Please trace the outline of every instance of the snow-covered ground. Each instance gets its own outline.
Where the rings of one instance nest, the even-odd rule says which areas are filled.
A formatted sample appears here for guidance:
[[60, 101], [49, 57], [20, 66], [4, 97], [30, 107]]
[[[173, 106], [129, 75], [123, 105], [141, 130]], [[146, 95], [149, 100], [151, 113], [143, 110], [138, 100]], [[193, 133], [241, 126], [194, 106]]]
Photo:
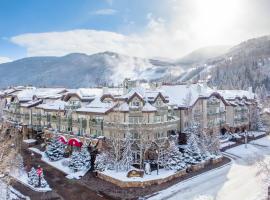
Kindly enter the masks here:
[[4, 182], [0, 180], [0, 199], [3, 200], [18, 200], [23, 199], [30, 200], [30, 198], [25, 196], [18, 191], [14, 189], [14, 188], [10, 186], [11, 187], [7, 187], [7, 186]]
[[11, 176], [17, 180], [19, 182], [33, 190], [37, 192], [45, 192], [53, 190], [49, 187], [49, 184], [48, 186], [43, 188], [35, 187], [34, 187], [28, 183], [28, 177], [26, 172], [22, 172], [20, 173], [11, 173]]
[[210, 171], [188, 180], [179, 183], [165, 190], [159, 192], [157, 195], [150, 197], [151, 200], [169, 199], [170, 200], [231, 200], [235, 199], [244, 200], [263, 200], [266, 194], [265, 186], [262, 182], [261, 177], [257, 175], [258, 169], [256, 162], [262, 159], [270, 159], [270, 137], [269, 136], [253, 141], [245, 149], [245, 144], [228, 150], [224, 154], [231, 156], [233, 159], [232, 163], [217, 169]]
[[69, 159], [70, 158], [64, 158], [60, 160], [56, 161], [50, 161], [48, 157], [45, 154], [45, 153], [36, 148], [32, 147], [28, 149], [30, 150], [41, 155], [42, 155], [42, 161], [43, 161], [55, 168], [68, 175], [66, 177], [69, 179], [79, 179], [86, 174], [89, 169], [82, 170], [77, 172], [73, 172], [66, 164], [63, 163], [68, 163]]

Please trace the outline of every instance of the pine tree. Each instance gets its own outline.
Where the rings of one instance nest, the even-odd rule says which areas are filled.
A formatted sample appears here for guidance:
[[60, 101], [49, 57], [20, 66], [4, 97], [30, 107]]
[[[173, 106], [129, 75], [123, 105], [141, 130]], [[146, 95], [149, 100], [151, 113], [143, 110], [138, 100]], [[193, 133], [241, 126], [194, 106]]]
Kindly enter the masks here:
[[256, 114], [256, 130], [264, 130], [264, 126], [262, 121], [261, 118], [259, 109], [257, 109]]
[[69, 168], [70, 168], [75, 172], [82, 170], [82, 169], [84, 166], [84, 162], [83, 158], [84, 159], [81, 153], [77, 151], [73, 151], [73, 152], [70, 159], [69, 164]]
[[131, 147], [132, 145], [132, 140], [130, 134], [129, 136], [129, 133], [124, 141], [123, 146], [124, 148], [122, 153], [122, 157], [119, 163], [120, 163], [120, 169], [124, 171], [126, 171], [130, 170], [132, 163], [133, 159]]
[[184, 154], [185, 162], [189, 164], [195, 164], [199, 163], [203, 161], [203, 157], [202, 157], [200, 149], [199, 149], [197, 141], [193, 134], [188, 138], [187, 147], [185, 149]]
[[80, 154], [82, 155], [84, 168], [86, 169], [90, 167], [91, 161], [91, 156], [89, 152], [87, 147], [85, 146], [84, 145], [81, 149]]
[[80, 151], [73, 151], [69, 162], [69, 166], [72, 170], [76, 172], [84, 169], [88, 169], [90, 167], [91, 157], [89, 152], [87, 148], [88, 147], [83, 146]]
[[177, 146], [176, 146], [174, 141], [171, 141], [166, 153], [164, 161], [165, 161], [164, 164], [165, 169], [172, 170], [180, 170], [185, 169], [186, 165], [186, 162], [185, 164], [184, 159], [182, 154], [179, 150]]
[[39, 182], [39, 178], [36, 170], [34, 167], [32, 167], [30, 172], [28, 174], [28, 184], [29, 184], [35, 187], [38, 187]]
[[41, 176], [41, 180], [40, 185], [41, 183], [40, 187], [43, 188], [48, 187], [48, 184], [44, 177], [43, 171], [42, 170]]
[[54, 137], [49, 144], [45, 152], [45, 153], [50, 160], [52, 161], [56, 161], [62, 159], [64, 154], [65, 146], [57, 137]]

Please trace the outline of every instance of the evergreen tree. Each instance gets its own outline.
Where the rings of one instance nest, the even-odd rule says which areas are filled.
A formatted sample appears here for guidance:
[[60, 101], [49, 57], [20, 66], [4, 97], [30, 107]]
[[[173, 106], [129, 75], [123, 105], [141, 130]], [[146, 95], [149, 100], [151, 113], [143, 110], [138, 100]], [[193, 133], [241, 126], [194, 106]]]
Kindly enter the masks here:
[[81, 149], [81, 152], [80, 152], [82, 156], [84, 164], [84, 166], [86, 169], [90, 167], [91, 161], [91, 157], [87, 147], [85, 146], [84, 145]]
[[82, 147], [80, 151], [74, 151], [71, 156], [69, 163], [69, 168], [70, 168], [75, 172], [85, 169], [89, 168], [90, 166], [91, 159], [90, 154], [87, 148], [88, 147]]
[[84, 159], [81, 153], [77, 151], [73, 151], [73, 152], [70, 159], [69, 164], [69, 168], [70, 168], [75, 172], [82, 170], [82, 169], [84, 166], [84, 162], [83, 158]]
[[131, 147], [132, 145], [132, 140], [130, 135], [128, 134], [125, 140], [124, 141], [123, 145], [124, 149], [123, 147], [122, 157], [119, 163], [120, 165], [120, 169], [124, 171], [126, 171], [130, 170], [132, 163], [133, 159]]
[[171, 141], [166, 153], [164, 161], [165, 161], [163, 167], [164, 165], [165, 169], [174, 170], [180, 170], [185, 169], [186, 165], [186, 162], [185, 164], [184, 159], [182, 154], [179, 150], [177, 146], [176, 146], [174, 141]]
[[199, 163], [203, 161], [203, 158], [201, 154], [200, 149], [199, 150], [198, 144], [194, 136], [195, 135], [191, 135], [188, 139], [187, 145], [184, 151], [184, 154], [183, 154], [185, 162], [189, 164], [195, 164]]
[[45, 153], [50, 160], [52, 161], [56, 161], [62, 159], [64, 154], [65, 146], [57, 137], [55, 137], [51, 139], [51, 141], [48, 146], [45, 152]]
[[36, 170], [33, 166], [30, 171], [29, 173], [28, 171], [28, 184], [29, 184], [35, 187], [38, 187], [39, 182], [39, 178]]
[[262, 121], [261, 118], [259, 109], [257, 109], [256, 112], [256, 130], [260, 130], [258, 131], [263, 130], [264, 130], [264, 126]]
[[40, 187], [43, 188], [47, 187], [48, 185], [48, 184], [44, 177], [43, 171], [42, 170], [41, 176]]

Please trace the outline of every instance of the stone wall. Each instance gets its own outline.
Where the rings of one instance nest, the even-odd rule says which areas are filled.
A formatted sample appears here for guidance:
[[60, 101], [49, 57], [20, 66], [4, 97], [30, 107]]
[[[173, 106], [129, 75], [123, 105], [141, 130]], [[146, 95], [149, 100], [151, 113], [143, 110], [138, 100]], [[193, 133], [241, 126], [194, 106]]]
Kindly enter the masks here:
[[140, 187], [144, 187], [154, 185], [158, 185], [182, 176], [186, 175], [186, 170], [181, 170], [183, 171], [179, 171], [174, 174], [163, 179], [158, 179], [147, 181], [122, 181], [118, 179], [116, 179], [112, 177], [105, 175], [102, 173], [98, 172], [98, 177], [104, 180], [112, 183], [122, 188]]

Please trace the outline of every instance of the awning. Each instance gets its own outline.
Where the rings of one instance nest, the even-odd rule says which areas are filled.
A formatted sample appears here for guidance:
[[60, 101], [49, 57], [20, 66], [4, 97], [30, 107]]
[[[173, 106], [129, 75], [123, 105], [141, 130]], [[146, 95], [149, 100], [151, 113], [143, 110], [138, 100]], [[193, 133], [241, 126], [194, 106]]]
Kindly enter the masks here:
[[68, 140], [63, 136], [60, 136], [59, 139], [63, 144], [67, 144]]
[[73, 146], [80, 147], [84, 144], [77, 139], [77, 138], [72, 138], [68, 141], [68, 145]]

